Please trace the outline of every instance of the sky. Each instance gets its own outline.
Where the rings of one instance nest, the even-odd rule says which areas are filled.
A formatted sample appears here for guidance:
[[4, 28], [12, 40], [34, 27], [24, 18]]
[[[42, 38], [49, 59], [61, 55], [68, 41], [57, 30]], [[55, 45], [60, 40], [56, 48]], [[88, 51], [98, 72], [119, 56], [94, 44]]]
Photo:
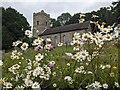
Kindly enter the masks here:
[[106, 7], [110, 6], [113, 1], [116, 1], [114, 0], [3, 0], [1, 5], [5, 7], [5, 8], [10, 7], [15, 8], [15, 9], [26, 17], [30, 25], [32, 26], [33, 20], [33, 15], [34, 11], [36, 13], [42, 11], [40, 10], [44, 10], [46, 13], [50, 14], [51, 19], [52, 18], [56, 18], [61, 15], [61, 13], [69, 12], [72, 15], [76, 13], [80, 13], [78, 12], [84, 13], [98, 10], [102, 7]]

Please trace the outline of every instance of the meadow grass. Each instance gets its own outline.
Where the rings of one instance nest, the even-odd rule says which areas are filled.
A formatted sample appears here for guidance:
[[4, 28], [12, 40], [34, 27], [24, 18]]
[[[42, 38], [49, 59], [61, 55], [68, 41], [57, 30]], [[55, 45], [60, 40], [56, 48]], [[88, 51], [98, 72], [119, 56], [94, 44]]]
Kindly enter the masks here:
[[[115, 81], [117, 81], [118, 77], [118, 48], [116, 45], [110, 45], [109, 47], [103, 48], [103, 51], [100, 56], [96, 58], [92, 61], [90, 62], [86, 61], [82, 62], [77, 62], [74, 60], [73, 60], [64, 53], [68, 52], [67, 53], [71, 52], [74, 53], [73, 48], [72, 46], [67, 46], [57, 47], [51, 51], [47, 52], [45, 50], [35, 51], [34, 52], [33, 48], [29, 48], [26, 53], [23, 54], [23, 56], [25, 59], [12, 60], [10, 59], [11, 53], [11, 51], [4, 54], [3, 57], [3, 63], [4, 61], [3, 70], [3, 77], [5, 77], [10, 78], [15, 76], [12, 76], [11, 72], [8, 71], [8, 68], [17, 63], [21, 62], [21, 66], [20, 70], [22, 73], [22, 69], [26, 67], [26, 59], [36, 60], [35, 59], [35, 55], [39, 53], [41, 53], [45, 56], [43, 60], [41, 61], [43, 62], [47, 64], [48, 64], [49, 61], [54, 61], [56, 62], [54, 67], [52, 68], [52, 72], [56, 72], [56, 76], [51, 78], [50, 80], [43, 83], [43, 85], [45, 84], [49, 86], [47, 87], [52, 87], [51, 84], [56, 83], [59, 87], [64, 88], [68, 87], [68, 83], [67, 85], [65, 81], [64, 82], [64, 77], [67, 76], [71, 76], [76, 82], [69, 86], [70, 87], [72, 88], [85, 87], [88, 82], [92, 82], [91, 83], [96, 80], [101, 82], [103, 83], [107, 82], [111, 82], [111, 86], [113, 84], [112, 81], [115, 78], [110, 77], [110, 73], [113, 72], [115, 73], [116, 79]], [[86, 66], [85, 69], [96, 73], [93, 75], [78, 74], [74, 73], [74, 71], [77, 67], [82, 66], [80, 65]], [[100, 64], [107, 65], [105, 64], [110, 64], [111, 66], [111, 69], [107, 69], [103, 70], [100, 69], [96, 70], [96, 68], [99, 68]], [[116, 66], [117, 68], [117, 69], [112, 68], [112, 67]], [[87, 64], [85, 63], [89, 63], [89, 65], [85, 65]], [[69, 62], [70, 66], [67, 65]], [[95, 66], [96, 62], [98, 64]], [[22, 51], [20, 50], [20, 52], [24, 52]], [[89, 66], [89, 69], [88, 67]]]

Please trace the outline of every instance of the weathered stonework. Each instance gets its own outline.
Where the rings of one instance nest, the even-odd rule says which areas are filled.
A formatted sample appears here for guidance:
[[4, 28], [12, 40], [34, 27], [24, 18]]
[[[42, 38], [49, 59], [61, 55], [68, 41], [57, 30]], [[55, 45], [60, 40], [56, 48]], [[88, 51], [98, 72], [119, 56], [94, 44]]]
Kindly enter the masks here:
[[[35, 13], [33, 15], [33, 26], [34, 30], [33, 31], [33, 35], [34, 37], [38, 37], [38, 35], [40, 35], [44, 33], [46, 30], [47, 32], [47, 34], [45, 35], [40, 36], [45, 39], [47, 38], [51, 38], [52, 42], [50, 42], [54, 45], [58, 45], [59, 42], [60, 44], [60, 42], [64, 44], [65, 45], [69, 45], [72, 40], [73, 36], [73, 35], [75, 32], [82, 33], [87, 32], [91, 32], [91, 27], [88, 23], [86, 26], [86, 23], [83, 27], [82, 25], [81, 28], [84, 27], [84, 28], [87, 27], [87, 29], [80, 29], [80, 28], [77, 30], [69, 31], [63, 32], [61, 31], [60, 33], [59, 31], [61, 30], [58, 28], [56, 29], [51, 31], [52, 30], [48, 30], [50, 29], [50, 24], [49, 19], [50, 21], [50, 15], [45, 13], [43, 10], [41, 12]], [[59, 33], [57, 33], [51, 34], [52, 31], [54, 31], [57, 30]], [[39, 33], [36, 33], [36, 31], [39, 31]], [[70, 30], [72, 28], [71, 26]], [[62, 29], [64, 31], [65, 29], [64, 27], [64, 30]], [[65, 28], [67, 29], [68, 29], [70, 28]], [[76, 27], [78, 27], [77, 25]]]
[[40, 34], [46, 29], [50, 28], [50, 16], [51, 15], [47, 14], [42, 10], [42, 11], [37, 13], [33, 13], [33, 37], [38, 37], [39, 33]]
[[91, 30], [89, 29], [90, 30], [86, 29], [88, 30], [82, 30], [78, 31], [80, 30], [76, 31], [68, 32], [55, 34], [48, 35], [42, 36], [43, 39], [50, 38], [51, 38], [52, 42], [50, 42], [54, 45], [58, 45], [59, 42], [63, 43], [65, 45], [70, 45], [71, 40], [72, 42], [73, 34], [76, 32], [81, 33], [81, 34], [86, 32]]

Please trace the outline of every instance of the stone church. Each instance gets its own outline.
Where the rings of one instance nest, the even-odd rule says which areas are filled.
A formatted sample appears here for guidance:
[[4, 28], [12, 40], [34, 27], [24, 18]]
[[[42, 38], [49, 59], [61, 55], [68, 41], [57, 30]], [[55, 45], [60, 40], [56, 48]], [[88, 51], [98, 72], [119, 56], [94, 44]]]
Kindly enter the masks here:
[[73, 35], [76, 31], [77, 32], [81, 33], [91, 31], [90, 21], [86, 21], [82, 23], [71, 24], [69, 25], [61, 26], [53, 28], [50, 28], [50, 15], [46, 13], [42, 10], [42, 11], [37, 13], [33, 13], [33, 37], [37, 37], [39, 36], [45, 39], [47, 38], [51, 38], [52, 42], [52, 44], [56, 45], [60, 42], [64, 44], [68, 44], [69, 46], [70, 42], [71, 40], [72, 42]]

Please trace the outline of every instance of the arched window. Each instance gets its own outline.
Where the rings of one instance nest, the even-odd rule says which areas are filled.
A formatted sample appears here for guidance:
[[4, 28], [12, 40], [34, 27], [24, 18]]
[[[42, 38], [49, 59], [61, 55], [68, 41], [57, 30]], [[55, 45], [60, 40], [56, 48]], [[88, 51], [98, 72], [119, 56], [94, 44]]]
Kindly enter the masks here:
[[39, 25], [39, 21], [37, 21], [37, 25]]
[[58, 43], [57, 36], [55, 36], [54, 39], [54, 44], [57, 45]]
[[47, 26], [47, 22], [46, 20], [46, 24]]
[[67, 36], [63, 35], [63, 44], [67, 43], [66, 42], [66, 37]]

